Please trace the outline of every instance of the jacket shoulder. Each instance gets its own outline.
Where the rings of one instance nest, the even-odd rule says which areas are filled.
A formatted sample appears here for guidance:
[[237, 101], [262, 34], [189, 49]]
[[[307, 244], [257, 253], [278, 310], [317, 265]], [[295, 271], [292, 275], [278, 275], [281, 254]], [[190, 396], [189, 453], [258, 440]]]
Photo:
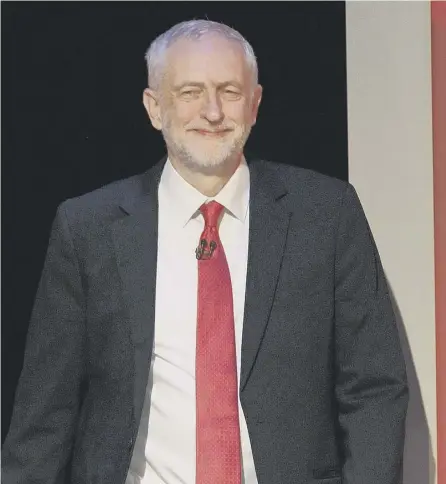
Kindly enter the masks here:
[[293, 196], [310, 198], [314, 202], [321, 201], [325, 201], [329, 202], [335, 199], [338, 200], [343, 197], [347, 189], [352, 186], [348, 182], [335, 177], [320, 173], [314, 170], [293, 165], [263, 160], [260, 162], [264, 171], [269, 171], [279, 178], [281, 182], [286, 188], [288, 193]]
[[110, 222], [124, 215], [119, 206], [126, 200], [137, 197], [143, 193], [144, 172], [132, 176], [111, 182], [94, 190], [66, 200], [59, 205], [58, 210], [64, 211], [69, 221], [74, 224], [78, 223], [83, 224], [93, 223], [96, 225]]

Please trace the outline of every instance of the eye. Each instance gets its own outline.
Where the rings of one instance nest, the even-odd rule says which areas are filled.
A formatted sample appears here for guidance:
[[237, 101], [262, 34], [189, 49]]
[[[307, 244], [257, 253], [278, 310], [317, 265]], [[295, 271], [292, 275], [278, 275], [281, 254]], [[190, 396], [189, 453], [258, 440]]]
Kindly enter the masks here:
[[191, 98], [195, 97], [199, 95], [199, 91], [197, 90], [185, 90], [180, 93], [180, 96], [184, 98]]
[[225, 89], [224, 93], [228, 98], [233, 99], [238, 99], [240, 96], [241, 95], [239, 91], [232, 89]]

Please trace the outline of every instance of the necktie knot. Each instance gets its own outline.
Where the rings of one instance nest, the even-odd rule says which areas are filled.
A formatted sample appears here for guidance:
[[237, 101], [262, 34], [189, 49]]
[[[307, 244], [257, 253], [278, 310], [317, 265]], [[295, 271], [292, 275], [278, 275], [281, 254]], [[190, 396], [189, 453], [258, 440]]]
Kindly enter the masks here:
[[211, 202], [203, 204], [200, 208], [200, 210], [203, 215], [205, 222], [205, 228], [217, 227], [219, 217], [224, 208], [221, 204], [215, 201], [211, 201]]

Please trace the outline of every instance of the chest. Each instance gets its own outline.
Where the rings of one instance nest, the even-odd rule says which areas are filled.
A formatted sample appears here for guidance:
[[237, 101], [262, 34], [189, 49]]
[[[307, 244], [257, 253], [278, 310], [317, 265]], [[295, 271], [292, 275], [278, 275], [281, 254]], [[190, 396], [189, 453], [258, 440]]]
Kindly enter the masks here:
[[[198, 283], [198, 262], [194, 253], [203, 230], [203, 221], [198, 217], [192, 219], [184, 226], [169, 224], [168, 220], [160, 218], [159, 225], [157, 268], [156, 276], [155, 315], [154, 344], [154, 356], [170, 362], [176, 367], [189, 369], [190, 373], [194, 372], [196, 340]], [[226, 213], [219, 228], [220, 238], [225, 251], [231, 277], [237, 352], [240, 357], [245, 299], [249, 230], [248, 223], [244, 224]]]

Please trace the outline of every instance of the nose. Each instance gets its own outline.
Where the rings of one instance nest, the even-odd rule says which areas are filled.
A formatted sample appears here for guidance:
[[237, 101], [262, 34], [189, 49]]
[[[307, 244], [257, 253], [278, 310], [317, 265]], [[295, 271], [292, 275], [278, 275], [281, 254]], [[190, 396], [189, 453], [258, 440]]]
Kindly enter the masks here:
[[223, 120], [224, 115], [220, 99], [219, 99], [218, 95], [214, 94], [209, 94], [205, 99], [201, 114], [203, 118], [207, 119], [210, 123], [214, 124], [219, 123]]

